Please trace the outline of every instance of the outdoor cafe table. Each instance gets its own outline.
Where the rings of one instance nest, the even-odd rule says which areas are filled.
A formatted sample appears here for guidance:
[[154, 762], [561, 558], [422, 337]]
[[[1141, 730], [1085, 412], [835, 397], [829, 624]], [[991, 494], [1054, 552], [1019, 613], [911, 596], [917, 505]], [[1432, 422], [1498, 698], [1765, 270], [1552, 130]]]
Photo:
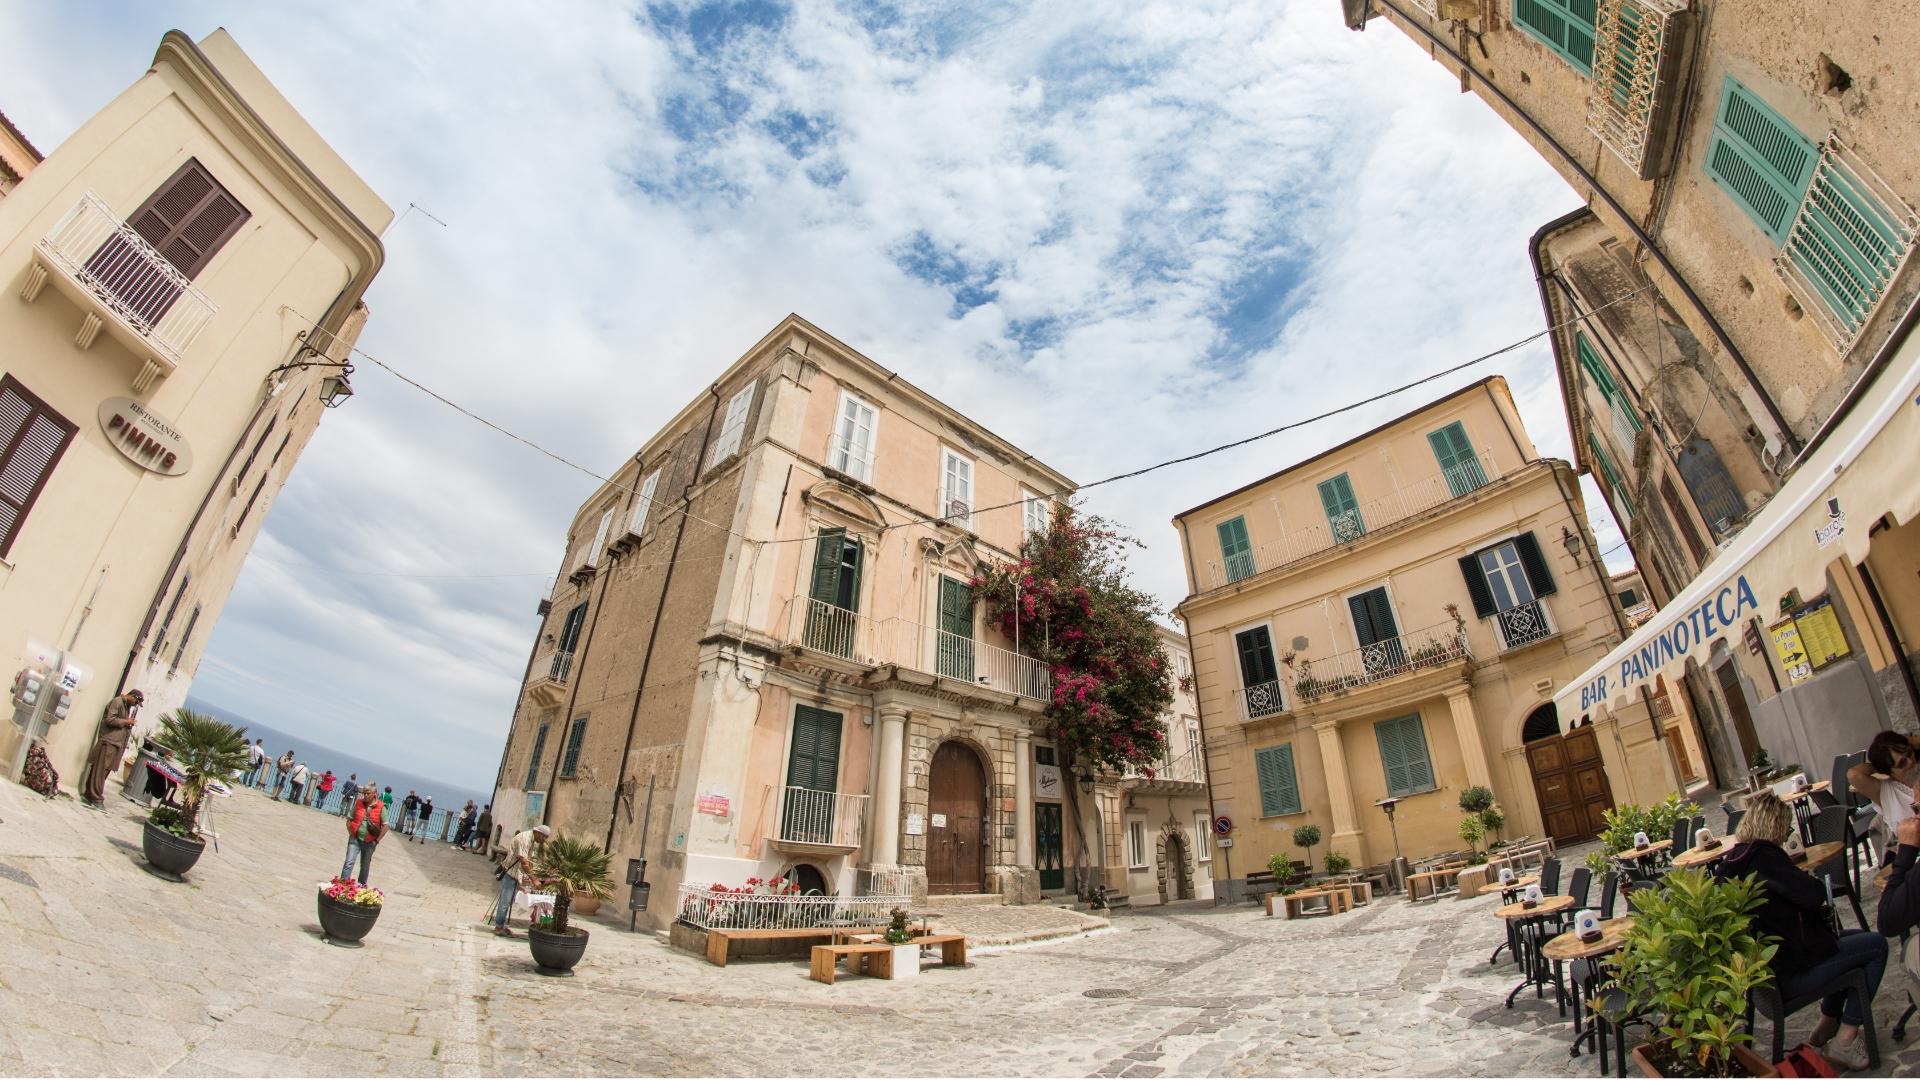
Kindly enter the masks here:
[[[1507, 995], [1506, 1005], [1510, 1009], [1519, 992], [1529, 985], [1536, 986], [1536, 997], [1542, 997], [1545, 983], [1554, 976], [1542, 954], [1544, 920], [1574, 907], [1574, 898], [1567, 895], [1546, 896], [1532, 908], [1520, 901], [1496, 908], [1495, 914], [1519, 930], [1519, 948], [1517, 954], [1526, 977]], [[1563, 1000], [1561, 1006], [1563, 1013], [1565, 1006]]]
[[1663, 852], [1670, 850], [1673, 846], [1673, 841], [1669, 838], [1652, 842], [1645, 848], [1628, 848], [1614, 855], [1616, 861], [1623, 863], [1636, 864], [1644, 868], [1646, 861]]
[[[1492, 881], [1482, 886], [1479, 891], [1479, 895], [1486, 895], [1497, 891], [1506, 896], [1508, 900], [1513, 899], [1512, 894], [1528, 886], [1539, 882], [1541, 875], [1537, 872], [1520, 876], [1509, 882]], [[1508, 950], [1518, 964], [1520, 959], [1519, 955], [1517, 934], [1513, 923], [1506, 923], [1507, 936], [1505, 941], [1498, 945], [1488, 958], [1489, 966], [1495, 963], [1500, 952], [1504, 949]]]
[[[1546, 943], [1542, 950], [1545, 958], [1553, 963], [1556, 987], [1563, 986], [1562, 966], [1570, 962], [1598, 959], [1611, 954], [1623, 946], [1627, 932], [1635, 922], [1631, 915], [1600, 921], [1601, 938], [1592, 942], [1582, 941], [1576, 932], [1569, 930]], [[1580, 1042], [1590, 1035], [1597, 1040], [1599, 1036], [1597, 1029], [1588, 1031], [1581, 1015], [1583, 998], [1582, 987], [1574, 987], [1571, 994], [1574, 1037], [1569, 1053], [1575, 1057], [1579, 1056]]]
[[1794, 862], [1810, 872], [1842, 854], [1846, 847], [1844, 841], [1831, 841], [1808, 846], [1802, 851], [1791, 856]]
[[1686, 869], [1704, 866], [1716, 861], [1732, 850], [1736, 843], [1731, 837], [1716, 837], [1709, 840], [1709, 846], [1697, 845], [1675, 856], [1671, 862], [1675, 869]]

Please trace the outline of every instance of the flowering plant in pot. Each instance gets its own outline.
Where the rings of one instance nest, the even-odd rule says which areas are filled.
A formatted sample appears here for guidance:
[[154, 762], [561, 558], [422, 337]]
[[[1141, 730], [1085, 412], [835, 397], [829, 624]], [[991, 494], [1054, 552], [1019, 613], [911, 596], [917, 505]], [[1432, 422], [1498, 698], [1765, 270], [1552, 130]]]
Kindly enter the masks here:
[[528, 935], [530, 950], [540, 971], [547, 974], [569, 973], [583, 955], [589, 936], [586, 930], [568, 925], [574, 895], [584, 893], [601, 900], [610, 896], [613, 888], [609, 854], [593, 843], [557, 834], [549, 838], [534, 860], [534, 875], [552, 887], [554, 898], [553, 914], [532, 926]]
[[152, 742], [170, 752], [172, 762], [185, 776], [178, 789], [179, 805], [161, 805], [152, 811], [143, 829], [143, 852], [149, 864], [163, 874], [177, 878], [191, 868], [205, 850], [205, 840], [199, 833], [199, 816], [209, 785], [248, 766], [248, 751], [244, 728], [236, 728], [209, 715], [182, 708], [164, 716]]
[[919, 946], [913, 943], [913, 935], [908, 926], [908, 912], [902, 908], [893, 908], [890, 914], [890, 922], [883, 934], [884, 943], [892, 947], [891, 979], [897, 980], [917, 976], [919, 968]]
[[337, 877], [319, 886], [317, 902], [318, 916], [324, 935], [331, 944], [354, 945], [363, 940], [372, 929], [384, 905], [384, 895], [381, 890], [361, 884], [351, 878]]

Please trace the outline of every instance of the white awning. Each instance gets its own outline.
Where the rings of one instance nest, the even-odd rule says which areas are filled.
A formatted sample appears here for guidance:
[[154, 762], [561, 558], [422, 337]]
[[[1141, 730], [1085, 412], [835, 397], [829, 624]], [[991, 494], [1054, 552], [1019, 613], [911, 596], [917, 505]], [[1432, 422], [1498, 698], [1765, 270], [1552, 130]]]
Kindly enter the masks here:
[[1683, 590], [1595, 666], [1556, 693], [1554, 702], [1563, 728], [1600, 704], [1620, 705], [1638, 699], [1641, 687], [1652, 693], [1661, 674], [1673, 686], [1690, 658], [1704, 661], [1715, 641], [1738, 633], [1749, 618], [1773, 619], [1779, 598], [1795, 588], [1808, 597], [1826, 591], [1825, 568], [1842, 554], [1855, 565], [1867, 557], [1870, 525], [1889, 512], [1901, 523], [1912, 521], [1920, 501], [1920, 335], [1908, 335], [1861, 399], [1746, 528]]

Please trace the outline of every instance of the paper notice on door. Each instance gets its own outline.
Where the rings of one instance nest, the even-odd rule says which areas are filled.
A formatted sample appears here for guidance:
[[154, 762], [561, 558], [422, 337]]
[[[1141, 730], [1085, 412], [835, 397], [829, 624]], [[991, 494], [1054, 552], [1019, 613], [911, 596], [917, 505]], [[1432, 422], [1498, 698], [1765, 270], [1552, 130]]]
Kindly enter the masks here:
[[931, 815], [931, 826], [934, 828], [943, 828], [947, 827], [947, 815], [940, 813], [935, 813]]

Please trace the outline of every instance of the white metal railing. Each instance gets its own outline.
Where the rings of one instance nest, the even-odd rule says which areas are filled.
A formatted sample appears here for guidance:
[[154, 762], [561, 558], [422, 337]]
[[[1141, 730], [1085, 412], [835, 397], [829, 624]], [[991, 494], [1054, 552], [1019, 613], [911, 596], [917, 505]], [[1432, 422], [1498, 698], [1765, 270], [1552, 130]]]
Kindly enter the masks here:
[[807, 598], [795, 603], [793, 625], [790, 629], [790, 640], [813, 650], [851, 660], [871, 662], [876, 659], [875, 652], [873, 620], [828, 602]]
[[872, 483], [873, 459], [873, 449], [871, 445], [862, 446], [837, 433], [830, 437], [828, 448], [827, 463], [829, 467], [853, 477], [864, 483]]
[[1494, 618], [1503, 651], [1513, 649], [1549, 638], [1556, 632], [1545, 604], [1536, 600], [1497, 612]]
[[1250, 576], [1283, 567], [1403, 522], [1473, 493], [1502, 475], [1492, 466], [1490, 454], [1483, 450], [1480, 456], [1472, 458], [1323, 521], [1295, 531], [1235, 556], [1230, 563], [1217, 558], [1207, 562], [1208, 588], [1218, 588]]
[[965, 636], [928, 627], [906, 619], [873, 620], [824, 601], [809, 598], [796, 602], [788, 640], [810, 649], [862, 663], [894, 664], [996, 690], [1045, 701], [1052, 697], [1051, 671], [1039, 660]]
[[94, 193], [89, 191], [35, 246], [49, 262], [92, 294], [110, 315], [142, 339], [161, 357], [175, 366], [218, 309], [213, 302]]
[[1464, 625], [1452, 621], [1376, 642], [1352, 651], [1300, 662], [1293, 681], [1295, 693], [1302, 703], [1311, 703], [1342, 692], [1470, 658], [1472, 654]]
[[795, 786], [781, 788], [778, 828], [773, 834], [782, 842], [849, 848], [858, 848], [862, 842], [869, 795], [824, 791]]
[[1646, 177], [1656, 118], [1663, 104], [1662, 95], [1675, 92], [1661, 77], [1676, 26], [1675, 17], [1686, 13], [1688, 0], [1600, 0], [1596, 13], [1592, 71], [1587, 100], [1587, 129], [1638, 175]]
[[1206, 771], [1202, 745], [1196, 743], [1185, 752], [1166, 764], [1155, 769], [1157, 778], [1169, 781], [1191, 783], [1206, 783]]
[[839, 896], [761, 893], [726, 886], [685, 883], [679, 887], [679, 921], [701, 929], [882, 928], [888, 924], [892, 909], [910, 907], [912, 897], [904, 892], [884, 895]]
[[1920, 226], [1920, 216], [1832, 133], [1823, 142], [1814, 174], [1773, 266], [1804, 309], [1815, 314], [1840, 354], [1849, 352], [1910, 257]]
[[1653, 604], [1649, 601], [1643, 601], [1625, 609], [1624, 614], [1632, 626], [1637, 627], [1652, 617], [1655, 611]]
[[1248, 721], [1257, 720], [1286, 712], [1285, 697], [1281, 680], [1275, 680], [1244, 688], [1236, 693], [1236, 697], [1239, 703], [1242, 719]]

